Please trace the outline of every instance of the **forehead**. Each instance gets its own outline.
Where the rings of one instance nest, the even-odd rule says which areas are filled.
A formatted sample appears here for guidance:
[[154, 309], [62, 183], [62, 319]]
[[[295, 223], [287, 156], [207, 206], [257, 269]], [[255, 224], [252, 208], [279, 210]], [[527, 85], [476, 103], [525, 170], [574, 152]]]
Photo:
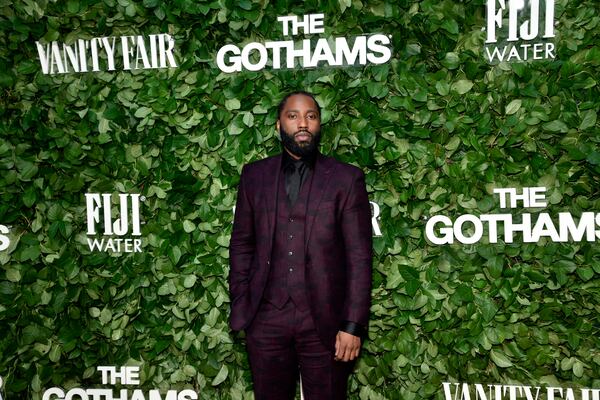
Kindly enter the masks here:
[[283, 111], [302, 111], [306, 112], [311, 111], [318, 111], [318, 108], [315, 102], [311, 97], [301, 94], [297, 94], [289, 97], [286, 101], [284, 105]]

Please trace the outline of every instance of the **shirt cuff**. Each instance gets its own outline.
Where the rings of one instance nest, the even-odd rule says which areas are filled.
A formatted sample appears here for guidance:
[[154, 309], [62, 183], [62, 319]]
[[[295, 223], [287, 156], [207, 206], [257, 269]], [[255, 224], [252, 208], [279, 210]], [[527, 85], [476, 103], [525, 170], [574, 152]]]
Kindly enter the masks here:
[[357, 323], [350, 321], [342, 321], [342, 324], [340, 330], [347, 333], [358, 337], [362, 337], [364, 333], [364, 327], [361, 325]]

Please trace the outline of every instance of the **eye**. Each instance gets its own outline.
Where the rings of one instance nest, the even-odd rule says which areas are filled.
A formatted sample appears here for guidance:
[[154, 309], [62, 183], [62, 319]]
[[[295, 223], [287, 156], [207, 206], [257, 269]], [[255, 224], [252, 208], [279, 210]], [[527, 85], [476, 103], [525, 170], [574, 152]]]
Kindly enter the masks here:
[[289, 113], [291, 114], [288, 114], [288, 119], [295, 119], [297, 118], [297, 114], [293, 113]]
[[307, 117], [309, 118], [307, 119], [313, 120], [317, 119], [317, 115], [313, 113], [309, 114]]

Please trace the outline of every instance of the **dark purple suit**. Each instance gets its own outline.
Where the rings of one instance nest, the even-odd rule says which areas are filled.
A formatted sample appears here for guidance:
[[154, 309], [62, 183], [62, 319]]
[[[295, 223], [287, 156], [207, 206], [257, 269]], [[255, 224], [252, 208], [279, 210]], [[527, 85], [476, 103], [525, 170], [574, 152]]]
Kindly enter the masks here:
[[[309, 188], [304, 231], [305, 276], [306, 294], [309, 305], [309, 312], [321, 342], [329, 349], [334, 350], [336, 336], [344, 320], [367, 327], [370, 303], [372, 252], [370, 210], [363, 173], [358, 168], [319, 154], [316, 159]], [[244, 167], [240, 181], [232, 235], [230, 245], [230, 267], [229, 282], [231, 302], [230, 326], [234, 330], [247, 329], [256, 317], [270, 275], [277, 211], [278, 191], [281, 173], [281, 155], [254, 162]]]

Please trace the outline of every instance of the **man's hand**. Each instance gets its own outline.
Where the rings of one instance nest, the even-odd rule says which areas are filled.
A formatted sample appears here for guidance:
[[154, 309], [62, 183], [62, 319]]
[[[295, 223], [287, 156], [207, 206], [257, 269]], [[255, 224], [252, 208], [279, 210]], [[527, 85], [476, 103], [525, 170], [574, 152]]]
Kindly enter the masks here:
[[339, 331], [336, 337], [335, 350], [335, 355], [334, 359], [337, 361], [343, 361], [345, 362], [353, 360], [358, 357], [360, 349], [361, 343], [361, 339], [358, 337], [342, 331]]

